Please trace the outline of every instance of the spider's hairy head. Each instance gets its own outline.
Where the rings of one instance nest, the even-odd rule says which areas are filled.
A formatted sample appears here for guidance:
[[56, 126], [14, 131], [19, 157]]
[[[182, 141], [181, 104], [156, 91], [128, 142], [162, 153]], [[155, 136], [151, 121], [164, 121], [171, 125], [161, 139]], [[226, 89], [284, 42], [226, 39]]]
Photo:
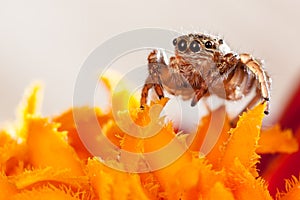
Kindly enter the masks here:
[[178, 37], [173, 40], [173, 44], [175, 47], [175, 54], [187, 59], [208, 59], [213, 57], [214, 53], [218, 52], [219, 54], [224, 55], [230, 52], [229, 48], [224, 41], [224, 40], [216, 36], [205, 34], [200, 33], [198, 34], [191, 34], [183, 35]]

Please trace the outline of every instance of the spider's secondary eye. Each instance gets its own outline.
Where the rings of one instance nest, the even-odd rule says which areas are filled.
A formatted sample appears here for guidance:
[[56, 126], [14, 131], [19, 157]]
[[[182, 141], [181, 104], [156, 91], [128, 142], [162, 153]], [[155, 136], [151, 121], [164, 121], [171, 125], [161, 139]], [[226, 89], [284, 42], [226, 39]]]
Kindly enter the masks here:
[[196, 52], [200, 51], [200, 46], [199, 42], [198, 42], [194, 40], [195, 41], [192, 41], [189, 47], [190, 50], [195, 53]]
[[205, 47], [208, 48], [212, 48], [213, 44], [209, 41], [208, 40], [205, 44]]
[[176, 37], [173, 41], [173, 45], [176, 46], [177, 42], [177, 41]]
[[187, 49], [187, 41], [183, 39], [181, 39], [178, 43], [178, 50], [183, 52], [184, 51]]

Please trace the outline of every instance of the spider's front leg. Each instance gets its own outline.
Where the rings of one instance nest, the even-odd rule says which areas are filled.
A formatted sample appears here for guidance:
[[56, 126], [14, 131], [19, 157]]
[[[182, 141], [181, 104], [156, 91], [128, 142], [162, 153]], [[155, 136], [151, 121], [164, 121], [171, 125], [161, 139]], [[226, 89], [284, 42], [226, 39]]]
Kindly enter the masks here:
[[158, 50], [154, 50], [149, 54], [148, 59], [148, 68], [149, 74], [142, 89], [141, 97], [140, 102], [140, 108], [142, 108], [142, 110], [147, 103], [147, 101], [148, 93], [151, 88], [154, 87], [154, 89], [159, 98], [160, 99], [164, 97], [163, 89], [161, 80], [160, 75], [161, 77], [161, 69], [165, 67], [167, 67], [162, 53]]
[[[257, 79], [259, 84], [258, 87], [257, 96], [260, 96], [260, 98], [256, 97], [257, 101], [258, 100], [262, 98], [264, 103], [265, 101], [266, 103], [266, 109], [264, 112], [265, 114], [269, 114], [269, 108], [270, 95], [271, 85], [271, 79], [267, 73], [263, 68], [263, 67], [262, 63], [254, 59], [251, 55], [247, 54], [240, 54], [240, 63], [241, 61], [243, 65], [245, 65], [247, 69], [255, 75]], [[253, 104], [255, 103], [254, 101]]]

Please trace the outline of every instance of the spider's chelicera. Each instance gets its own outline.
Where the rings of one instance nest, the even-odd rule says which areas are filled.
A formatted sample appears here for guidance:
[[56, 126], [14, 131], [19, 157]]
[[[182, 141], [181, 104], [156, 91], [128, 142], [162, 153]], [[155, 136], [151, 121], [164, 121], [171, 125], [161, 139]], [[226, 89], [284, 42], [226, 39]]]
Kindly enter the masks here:
[[202, 97], [214, 94], [227, 100], [239, 100], [249, 93], [254, 87], [256, 92], [254, 96], [244, 108], [251, 108], [260, 101], [267, 103], [265, 114], [269, 114], [269, 107], [271, 79], [264, 69], [262, 61], [259, 60], [246, 53], [238, 54], [232, 51], [220, 37], [203, 34], [187, 34], [174, 39], [173, 44], [175, 48], [175, 56], [170, 57], [169, 62], [166, 61], [165, 54], [160, 50], [155, 50], [150, 53], [148, 57], [148, 65], [149, 75], [146, 80], [142, 90], [140, 103], [142, 109], [147, 102], [148, 91], [153, 87], [159, 98], [164, 98], [164, 90], [171, 94], [176, 96], [181, 95], [183, 99], [191, 99], [191, 106], [195, 106]]

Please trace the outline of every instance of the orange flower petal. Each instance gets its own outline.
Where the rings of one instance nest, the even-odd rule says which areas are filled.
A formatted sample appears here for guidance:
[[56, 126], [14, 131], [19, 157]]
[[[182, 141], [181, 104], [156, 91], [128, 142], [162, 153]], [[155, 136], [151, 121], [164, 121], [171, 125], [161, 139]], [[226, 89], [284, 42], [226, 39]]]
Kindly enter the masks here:
[[246, 169], [250, 170], [254, 176], [258, 176], [255, 166], [257, 164], [259, 156], [256, 153], [257, 145], [259, 138], [260, 132], [260, 128], [262, 123], [263, 115], [264, 117], [265, 104], [259, 104], [252, 110], [250, 110], [242, 115], [239, 120], [237, 124], [236, 128], [230, 130], [231, 135], [225, 147], [224, 151], [224, 155], [221, 160], [221, 165], [226, 168], [230, 168], [236, 159], [237, 157], [242, 164], [246, 167]]
[[16, 194], [18, 191], [15, 185], [8, 180], [8, 178], [2, 175], [0, 175], [0, 200], [4, 200]]
[[88, 190], [89, 188], [88, 178], [84, 176], [78, 176], [73, 174], [73, 172], [67, 169], [61, 169], [59, 170], [55, 168], [49, 167], [41, 169], [36, 169], [29, 171], [25, 171], [21, 174], [17, 175], [18, 176], [9, 177], [9, 180], [13, 183], [14, 183], [18, 190], [30, 189], [39, 187], [43, 186], [47, 186], [50, 184], [57, 187], [63, 185], [69, 188], [72, 188], [74, 191], [83, 190], [83, 189]]
[[259, 140], [259, 146], [256, 152], [261, 154], [268, 153], [278, 153], [276, 152], [285, 153], [293, 153], [297, 151], [299, 147], [298, 148], [298, 143], [296, 138], [293, 135], [291, 130], [286, 130], [282, 131], [279, 125], [276, 125], [268, 129], [261, 132], [261, 136]]
[[223, 185], [224, 184], [220, 182], [216, 182], [214, 186], [210, 189], [208, 193], [205, 197], [205, 199], [210, 200], [215, 200], [219, 199], [226, 200], [233, 200], [235, 199], [233, 195], [230, 190]]
[[[264, 105], [259, 105], [242, 116], [238, 122], [237, 127], [228, 131], [229, 127], [228, 119], [225, 119], [224, 125], [216, 144], [207, 156], [199, 157], [199, 151], [206, 135], [210, 121], [210, 116], [203, 119], [192, 146], [188, 150], [182, 140], [190, 138], [177, 136], [171, 122], [166, 122], [160, 113], [168, 99], [166, 98], [153, 103], [142, 111], [138, 107], [135, 99], [130, 97], [128, 91], [120, 91], [114, 94], [111, 99], [118, 110], [102, 113], [99, 109], [89, 108], [74, 108], [51, 120], [38, 116], [37, 106], [39, 86], [35, 86], [23, 106], [21, 117], [21, 125], [15, 129], [15, 136], [7, 131], [0, 132], [0, 162], [3, 175], [0, 180], [0, 199], [10, 195], [14, 199], [121, 199], [212, 199], [272, 199], [263, 180], [257, 176], [256, 166], [258, 159], [256, 152], [262, 152], [257, 147], [263, 115]], [[96, 158], [91, 159], [91, 154], [85, 147], [79, 136], [79, 130], [92, 140], [99, 136], [99, 124], [104, 135], [118, 147], [142, 155], [142, 159], [147, 160], [147, 166], [152, 172], [141, 174], [134, 174], [117, 171], [105, 165], [123, 167], [121, 162], [116, 159], [109, 159], [112, 151], [108, 150], [107, 157], [101, 161]], [[274, 150], [268, 142], [271, 136], [278, 133], [274, 138], [275, 142], [287, 139], [284, 148], [276, 148], [288, 152], [287, 144], [291, 144], [290, 133], [282, 132], [277, 128], [273, 128], [271, 133], [263, 132], [260, 142], [261, 148]], [[299, 192], [299, 183], [294, 177], [288, 184], [288, 193], [279, 195], [279, 199], [296, 198]], [[183, 153], [177, 160], [169, 159], [179, 152]], [[106, 151], [105, 147], [101, 145], [95, 145], [96, 150]], [[162, 148], [171, 143], [174, 145], [166, 151]], [[112, 87], [106, 79], [105, 85], [110, 91]], [[76, 113], [76, 125], [80, 124], [79, 128], [75, 126], [73, 113]], [[158, 170], [155, 168], [167, 163], [165, 167]], [[159, 155], [146, 154], [159, 151]], [[95, 114], [97, 123], [92, 124]], [[130, 99], [129, 105], [123, 98]], [[222, 111], [217, 109], [214, 114]], [[129, 159], [135, 166], [135, 161]], [[83, 163], [79, 158], [84, 159]]]
[[[131, 135], [125, 134], [121, 142], [121, 148], [125, 150], [137, 153], [147, 153], [154, 152], [159, 149], [159, 154], [145, 154], [144, 156], [149, 166], [149, 169], [155, 169], [159, 166], [163, 166], [168, 165], [168, 166], [162, 169], [153, 172], [153, 173], [165, 191], [171, 188], [170, 184], [169, 177], [173, 177], [184, 164], [190, 162], [192, 157], [189, 152], [184, 153], [180, 158], [173, 162], [172, 155], [173, 155], [179, 152], [186, 152], [185, 148], [181, 142], [176, 137], [176, 135], [170, 122], [164, 125], [164, 118], [159, 117], [161, 111], [163, 107], [167, 101], [167, 99], [163, 99], [153, 103], [152, 103], [150, 107], [146, 107], [143, 111], [139, 111], [133, 114], [133, 119], [136, 123], [137, 127], [136, 128], [132, 128], [133, 132], [145, 134], [146, 138], [135, 137]], [[172, 142], [171, 148], [163, 148], [167, 145]], [[150, 137], [147, 137], [149, 133], [154, 135]], [[126, 123], [126, 119], [125, 121], [120, 123]]]
[[28, 121], [28, 135], [27, 139], [28, 151], [28, 155], [30, 164], [34, 167], [44, 167], [51, 166], [58, 169], [69, 169], [76, 175], [83, 175], [82, 164], [77, 156], [75, 152], [68, 144], [65, 139], [66, 134], [61, 132], [57, 131], [58, 124], [49, 122], [47, 119], [37, 118], [29, 118]]
[[1, 172], [6, 174], [7, 175], [14, 175], [20, 173], [23, 169], [25, 160], [24, 158], [26, 154], [26, 147], [25, 145], [10, 137], [10, 135], [4, 131], [0, 133], [0, 168]]
[[231, 189], [234, 195], [235, 199], [244, 200], [254, 199], [257, 200], [271, 200], [272, 198], [269, 193], [267, 189], [267, 186], [264, 181], [260, 178], [255, 178], [251, 172], [239, 161], [239, 158], [235, 158], [230, 169], [226, 170], [226, 175], [225, 186]]
[[[229, 119], [226, 115], [225, 117], [224, 124], [222, 128], [222, 130], [217, 130], [220, 131], [221, 131], [217, 141], [214, 146], [211, 150], [206, 156], [207, 160], [212, 164], [213, 168], [213, 169], [217, 169], [219, 170], [222, 168], [221, 163], [221, 159], [224, 155], [224, 145], [228, 140], [230, 136], [230, 135], [229, 131], [231, 127], [230, 124]], [[216, 112], [215, 115], [219, 115], [223, 116], [222, 113], [223, 113], [223, 109], [222, 108], [215, 111], [213, 112]]]
[[99, 199], [125, 199], [123, 200], [130, 199], [136, 199], [147, 200], [149, 199], [145, 191], [142, 187], [138, 174], [131, 174], [117, 171], [106, 166], [102, 164], [99, 160], [95, 159], [89, 159], [87, 166], [87, 174], [90, 179], [92, 187], [93, 187], [96, 194]]
[[[206, 116], [203, 117], [200, 121], [198, 126], [196, 135], [192, 142], [192, 143], [189, 148], [192, 151], [197, 151], [197, 152], [201, 151], [201, 147], [205, 138], [205, 137], [209, 137], [217, 135], [218, 136], [219, 135], [218, 139], [212, 150], [210, 150], [210, 159], [216, 156], [216, 157], [220, 157], [220, 145], [223, 145], [224, 142], [228, 140], [229, 134], [228, 132], [230, 128], [229, 120], [227, 116], [223, 113], [225, 113], [225, 108], [226, 107], [222, 106], [217, 109], [212, 111]], [[213, 116], [214, 116], [213, 120], [217, 121], [219, 126], [220, 123], [222, 126], [222, 131], [217, 128], [213, 128], [210, 126], [217, 125], [211, 122]], [[218, 156], [215, 154], [219, 154]]]
[[[164, 190], [166, 199], [199, 199], [203, 198], [207, 195], [209, 190], [215, 185], [215, 183], [223, 180], [223, 175], [213, 170], [211, 165], [207, 163], [205, 159], [194, 158], [189, 161], [180, 158], [169, 166], [165, 168], [154, 173], [158, 178]], [[168, 173], [164, 175], [164, 180], [159, 176], [163, 176], [163, 173]], [[181, 162], [185, 161], [185, 163]]]
[[15, 200], [42, 200], [40, 199], [47, 200], [80, 200], [89, 199], [90, 197], [83, 192], [78, 191], [74, 192], [70, 190], [62, 188], [57, 188], [50, 185], [49, 186], [41, 188], [37, 188], [30, 190], [25, 190], [11, 197], [10, 199]]
[[8, 175], [18, 174], [22, 171], [24, 166], [24, 162], [26, 162], [26, 156], [27, 147], [25, 143], [24, 145], [24, 140], [26, 140], [27, 134], [27, 127], [28, 129], [27, 119], [37, 115], [38, 111], [40, 97], [39, 95], [41, 88], [40, 84], [35, 84], [27, 89], [25, 93], [24, 97], [19, 107], [18, 120], [16, 125], [11, 125], [8, 129], [1, 132], [0, 141], [0, 157], [1, 171]]
[[279, 191], [276, 196], [276, 199], [281, 200], [299, 200], [300, 194], [300, 185], [299, 178], [298, 180], [295, 176], [291, 176], [293, 177], [289, 180], [286, 180], [286, 190], [285, 194], [284, 192], [279, 193]]
[[[88, 158], [92, 156], [90, 152], [87, 150], [80, 137], [77, 130], [74, 117], [74, 112], [76, 112], [76, 116], [80, 116], [81, 118], [75, 120], [85, 120], [87, 124], [88, 122], [90, 112], [94, 113], [94, 109], [91, 109], [86, 107], [83, 107], [79, 108], [74, 108], [69, 110], [54, 118], [53, 121], [59, 123], [60, 125], [57, 129], [62, 132], [66, 131], [67, 133], [68, 138], [68, 142], [73, 148], [76, 152], [79, 158], [85, 160], [86, 162]], [[99, 116], [101, 116], [101, 120], [103, 123], [110, 119], [109, 118], [109, 117], [105, 115], [101, 115], [99, 113]]]

